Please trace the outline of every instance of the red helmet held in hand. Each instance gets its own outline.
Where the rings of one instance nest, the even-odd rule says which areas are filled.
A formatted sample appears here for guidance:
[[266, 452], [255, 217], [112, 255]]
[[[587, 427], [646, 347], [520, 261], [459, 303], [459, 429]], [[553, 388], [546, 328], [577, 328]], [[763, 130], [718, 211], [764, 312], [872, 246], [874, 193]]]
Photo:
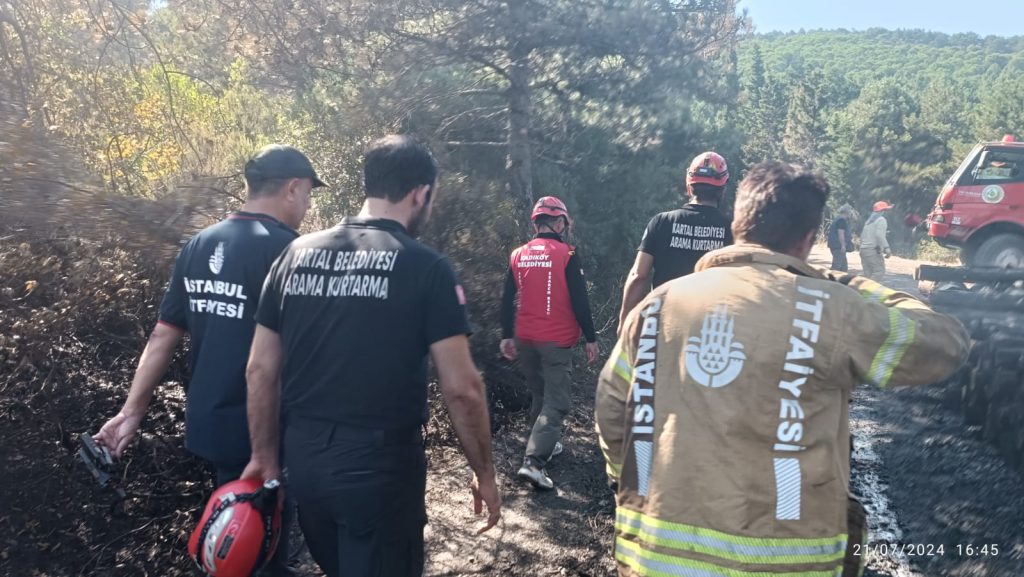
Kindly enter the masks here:
[[686, 181], [687, 185], [702, 183], [714, 186], [724, 186], [727, 182], [729, 177], [727, 164], [724, 158], [720, 155], [714, 152], [708, 151], [697, 156], [691, 163], [687, 171], [687, 176]]
[[264, 483], [254, 479], [232, 481], [216, 489], [208, 502], [202, 518], [191, 535], [188, 546], [190, 556], [204, 573], [211, 577], [249, 577], [268, 562], [276, 548], [280, 532], [282, 510], [278, 498], [279, 481], [270, 479]]
[[536, 220], [539, 215], [547, 215], [557, 217], [564, 217], [567, 221], [571, 221], [566, 205], [559, 199], [553, 196], [546, 196], [539, 199], [534, 206], [531, 216], [531, 220]]

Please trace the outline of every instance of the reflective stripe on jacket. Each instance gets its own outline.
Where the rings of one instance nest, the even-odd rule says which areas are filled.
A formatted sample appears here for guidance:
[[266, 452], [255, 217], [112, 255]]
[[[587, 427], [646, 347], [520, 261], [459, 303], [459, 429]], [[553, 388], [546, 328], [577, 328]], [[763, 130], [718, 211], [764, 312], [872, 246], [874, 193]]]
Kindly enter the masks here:
[[852, 387], [865, 382], [881, 387], [935, 383], [954, 371], [966, 357], [969, 339], [958, 320], [934, 312], [912, 297], [861, 277], [844, 277], [840, 283], [800, 260], [753, 245], [737, 245], [706, 254], [693, 275], [672, 281], [652, 291], [627, 319], [620, 338], [601, 374], [596, 397], [596, 421], [609, 475], [618, 482], [615, 553], [621, 575], [664, 575], [750, 577], [785, 576], [820, 577], [840, 575], [846, 547], [849, 458], [848, 406]]

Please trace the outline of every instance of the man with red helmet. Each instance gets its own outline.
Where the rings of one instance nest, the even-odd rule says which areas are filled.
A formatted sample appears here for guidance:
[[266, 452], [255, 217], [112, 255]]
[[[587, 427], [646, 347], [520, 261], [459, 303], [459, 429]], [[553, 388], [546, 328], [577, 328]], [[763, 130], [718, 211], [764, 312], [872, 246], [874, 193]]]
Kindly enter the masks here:
[[670, 280], [692, 273], [697, 262], [707, 252], [730, 245], [733, 241], [730, 220], [718, 209], [729, 175], [725, 159], [719, 154], [709, 151], [698, 155], [691, 163], [687, 171], [686, 184], [690, 202], [681, 209], [661, 213], [650, 219], [641, 241], [636, 259], [625, 284], [622, 304], [619, 317], [621, 327], [627, 315], [643, 298], [651, 287], [655, 288]]
[[[588, 362], [595, 363], [599, 352], [582, 269], [574, 248], [565, 242], [562, 235], [569, 231], [570, 219], [566, 206], [556, 197], [549, 196], [538, 199], [531, 216], [537, 236], [512, 252], [504, 289], [501, 318], [503, 335], [500, 352], [509, 360], [519, 359], [532, 395], [529, 423], [531, 431], [523, 463], [517, 474], [539, 489], [552, 489], [554, 485], [544, 468], [551, 458], [563, 451], [560, 441], [563, 420], [570, 407], [571, 372], [573, 349], [582, 334], [585, 338]], [[517, 293], [519, 298], [518, 309], [515, 304]]]

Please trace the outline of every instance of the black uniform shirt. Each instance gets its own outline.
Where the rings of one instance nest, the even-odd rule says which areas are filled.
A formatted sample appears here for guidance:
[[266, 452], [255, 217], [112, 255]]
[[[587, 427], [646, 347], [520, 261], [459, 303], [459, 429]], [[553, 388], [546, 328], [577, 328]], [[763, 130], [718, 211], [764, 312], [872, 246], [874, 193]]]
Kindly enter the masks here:
[[688, 204], [680, 209], [661, 213], [652, 218], [646, 229], [638, 250], [653, 256], [653, 277], [652, 286], [656, 287], [670, 280], [692, 273], [697, 262], [706, 252], [733, 244], [730, 220], [715, 207], [693, 204]]
[[187, 390], [186, 423], [186, 445], [193, 453], [222, 465], [245, 463], [250, 457], [249, 438], [246, 415], [246, 384], [245, 371], [255, 327], [255, 317], [261, 288], [273, 262], [297, 235], [295, 231], [268, 215], [239, 212], [201, 231], [188, 242], [178, 255], [170, 283], [161, 305], [159, 321], [187, 330], [191, 335], [190, 365], [192, 374]]
[[852, 247], [852, 234], [846, 217], [839, 216], [833, 221], [828, 230], [827, 235], [827, 244], [829, 249], [836, 250], [841, 248], [839, 239], [842, 234], [845, 241], [845, 245], [848, 249]]
[[447, 258], [410, 237], [400, 223], [383, 219], [346, 218], [336, 227], [297, 239], [275, 264], [266, 282], [256, 321], [280, 334], [284, 353], [282, 407], [287, 420], [310, 417], [362, 428], [391, 429], [417, 427], [427, 419], [427, 356], [431, 344], [456, 335], [470, 333], [464, 295]]

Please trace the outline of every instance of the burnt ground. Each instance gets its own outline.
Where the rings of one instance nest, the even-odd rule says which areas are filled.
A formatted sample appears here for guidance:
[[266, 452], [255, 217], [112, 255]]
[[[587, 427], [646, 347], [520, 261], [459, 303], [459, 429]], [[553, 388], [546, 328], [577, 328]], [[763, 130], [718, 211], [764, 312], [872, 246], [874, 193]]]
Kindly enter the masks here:
[[[966, 427], [944, 384], [881, 392], [865, 386], [856, 392], [851, 413], [851, 427], [855, 435], [853, 487], [869, 509], [873, 548], [868, 574], [874, 569], [878, 575], [911, 575], [965, 577], [1019, 577], [1024, 575], [1024, 474], [1010, 469], [991, 446], [982, 439], [979, 428]], [[912, 274], [919, 262], [895, 257], [888, 259], [885, 285], [921, 296]], [[851, 272], [860, 272], [859, 257], [855, 253], [849, 254]], [[822, 264], [828, 262], [828, 251], [818, 250], [811, 259]]]
[[[181, 387], [172, 383], [163, 387], [143, 428], [144, 435], [120, 470], [129, 499], [121, 501], [95, 485], [74, 458], [74, 434], [93, 429], [119, 405], [138, 351], [138, 336], [119, 340], [114, 335], [99, 344], [60, 341], [53, 358], [33, 360], [29, 366], [10, 358], [0, 368], [0, 460], [5, 466], [0, 481], [0, 577], [196, 576], [184, 554], [186, 537], [210, 488], [204, 466], [181, 449]], [[967, 430], [939, 386], [900, 391], [858, 391], [852, 413], [856, 442], [854, 488], [868, 504], [875, 553], [870, 554], [868, 576], [1024, 577], [1024, 475], [1009, 470], [976, 431]], [[595, 371], [579, 370], [576, 377], [575, 408], [567, 423], [564, 453], [549, 467], [558, 489], [541, 494], [514, 480], [526, 439], [524, 410], [498, 410], [493, 446], [505, 499], [503, 524], [482, 537], [473, 534], [480, 521], [472, 516], [466, 461], [452, 445], [440, 442], [430, 448], [428, 551], [427, 575], [614, 575], [611, 556], [613, 499], [607, 489], [591, 416]], [[915, 262], [892, 258], [887, 284], [910, 290], [916, 289], [910, 275]], [[320, 575], [303, 550], [296, 557], [305, 575]], [[934, 555], [891, 554], [895, 550], [930, 553]], [[850, 267], [859, 269], [855, 254]]]
[[[874, 534], [876, 540], [909, 555], [878, 556], [878, 565], [888, 567], [910, 567], [921, 575], [961, 577], [1018, 577], [1024, 574], [1024, 476], [1008, 469], [992, 447], [981, 438], [980, 431], [965, 430], [960, 415], [946, 407], [943, 386], [890, 391], [860, 390], [853, 416], [855, 429], [860, 433], [858, 451], [863, 452], [864, 438], [870, 438], [880, 462], [858, 461], [861, 472], [871, 471], [878, 475], [880, 485], [888, 498], [888, 535]], [[878, 503], [880, 495], [860, 491], [868, 503]]]
[[614, 563], [610, 553], [613, 535], [614, 498], [607, 486], [603, 458], [597, 445], [592, 416], [596, 369], [578, 369], [573, 399], [574, 409], [567, 419], [563, 442], [565, 449], [547, 468], [557, 487], [551, 492], [536, 491], [515, 478], [526, 446], [525, 410], [498, 417], [500, 424], [494, 436], [495, 462], [501, 478], [504, 502], [502, 523], [480, 538], [470, 530], [477, 524], [471, 515], [471, 497], [466, 485], [470, 477], [464, 458], [453, 448], [431, 454], [431, 473], [428, 483], [428, 506], [429, 514], [427, 575], [615, 575]]

